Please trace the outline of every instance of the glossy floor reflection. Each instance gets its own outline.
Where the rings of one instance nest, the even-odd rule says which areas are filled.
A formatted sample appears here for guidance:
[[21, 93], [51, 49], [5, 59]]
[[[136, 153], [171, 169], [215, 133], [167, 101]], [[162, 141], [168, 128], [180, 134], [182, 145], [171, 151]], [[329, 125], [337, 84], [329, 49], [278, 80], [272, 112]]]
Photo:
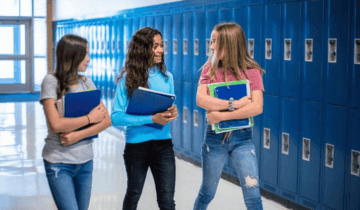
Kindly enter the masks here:
[[[25, 103], [0, 103], [0, 210], [23, 210], [51, 210], [56, 208], [50, 193], [44, 170], [41, 154], [47, 132], [45, 118], [42, 107], [38, 102], [29, 102]], [[123, 161], [124, 137], [116, 128], [110, 128], [100, 134], [94, 145], [94, 169], [92, 195], [89, 210], [102, 210], [121, 209], [126, 187], [126, 173]], [[192, 209], [201, 181], [201, 168], [176, 158], [176, 193], [175, 198], [177, 209], [182, 210]], [[244, 204], [240, 187], [225, 180], [221, 179], [215, 198], [208, 208], [210, 210], [221, 210], [246, 209]], [[153, 178], [149, 171], [143, 193], [138, 206], [138, 210], [157, 210], [156, 195]], [[269, 210], [276, 210], [287, 209], [272, 201], [263, 197], [264, 209]]]

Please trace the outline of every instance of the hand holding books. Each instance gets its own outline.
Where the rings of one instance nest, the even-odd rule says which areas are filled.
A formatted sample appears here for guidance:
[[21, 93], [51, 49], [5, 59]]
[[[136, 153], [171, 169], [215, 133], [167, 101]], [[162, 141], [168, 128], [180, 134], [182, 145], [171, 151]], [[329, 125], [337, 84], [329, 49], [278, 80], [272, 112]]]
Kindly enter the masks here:
[[177, 107], [174, 105], [169, 108], [168, 109], [167, 111], [159, 113], [154, 114], [152, 117], [153, 122], [161, 125], [165, 125], [170, 122], [176, 119], [177, 117], [177, 112], [178, 114]]

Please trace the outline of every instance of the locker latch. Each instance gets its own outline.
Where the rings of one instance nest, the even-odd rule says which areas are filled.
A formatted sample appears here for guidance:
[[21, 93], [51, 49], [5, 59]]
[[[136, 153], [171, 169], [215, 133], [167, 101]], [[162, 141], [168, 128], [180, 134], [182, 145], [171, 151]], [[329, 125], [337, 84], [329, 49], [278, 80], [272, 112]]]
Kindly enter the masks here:
[[334, 160], [334, 145], [328, 144], [326, 144], [326, 150], [325, 165], [326, 167], [333, 168]]
[[310, 161], [310, 139], [304, 138], [303, 139], [303, 148], [302, 152], [303, 150], [302, 158], [303, 160]]
[[121, 48], [121, 42], [122, 41], [118, 40], [118, 46], [117, 51], [120, 52]]
[[254, 59], [254, 39], [248, 39], [248, 52], [251, 58]]
[[183, 123], [187, 123], [187, 114], [188, 110], [187, 107], [184, 107], [183, 110]]
[[285, 39], [284, 42], [284, 60], [290, 61], [291, 59], [291, 39]]
[[198, 127], [198, 110], [194, 110], [193, 116], [194, 122], [194, 127]]
[[355, 39], [354, 54], [354, 63], [360, 65], [360, 39]]
[[282, 133], [282, 153], [288, 155], [289, 155], [289, 134], [287, 133]]
[[176, 55], [178, 50], [177, 39], [173, 39], [173, 54]]
[[264, 128], [263, 139], [263, 147], [267, 149], [270, 149], [270, 129], [266, 128]]
[[163, 51], [164, 49], [164, 54], [167, 55], [168, 53], [168, 41], [166, 38], [164, 41], [164, 46]]
[[199, 39], [194, 39], [194, 55], [197, 56], [199, 55]]
[[185, 37], [183, 40], [183, 55], [187, 55], [188, 53], [188, 41]]
[[313, 39], [305, 39], [305, 61], [310, 62], [314, 61], [313, 60]]
[[352, 150], [351, 153], [351, 174], [356, 176], [360, 176], [360, 171], [359, 167], [360, 161], [360, 152], [358, 151]]
[[115, 52], [116, 46], [116, 42], [114, 41], [112, 41], [112, 51]]
[[210, 56], [211, 52], [211, 40], [210, 39], [206, 39], [206, 56]]
[[328, 62], [331, 63], [336, 63], [337, 61], [337, 39], [329, 39], [328, 48]]
[[271, 59], [272, 57], [272, 39], [266, 39], [266, 43], [265, 56], [266, 59]]

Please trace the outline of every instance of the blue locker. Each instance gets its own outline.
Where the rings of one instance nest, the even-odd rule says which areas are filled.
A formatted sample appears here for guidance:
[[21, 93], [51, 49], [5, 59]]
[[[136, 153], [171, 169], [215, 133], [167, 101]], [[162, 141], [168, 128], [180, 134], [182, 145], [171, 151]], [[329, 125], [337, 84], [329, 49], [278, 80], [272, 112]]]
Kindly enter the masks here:
[[206, 112], [203, 108], [199, 107], [196, 104], [197, 86], [198, 85], [193, 83], [193, 87], [191, 93], [192, 93], [193, 113], [193, 119], [192, 138], [192, 142], [193, 142], [192, 146], [193, 156], [196, 160], [201, 161], [201, 149], [202, 143], [204, 139], [204, 134], [206, 127]]
[[220, 3], [219, 6], [219, 21], [222, 22], [229, 22], [233, 20], [233, 9], [232, 11], [233, 6], [233, 2], [226, 2], [224, 3]]
[[240, 25], [244, 32], [247, 38], [248, 38], [248, 23], [247, 25], [248, 19], [248, 8], [246, 7], [236, 7], [238, 8], [233, 8], [233, 16], [234, 22], [235, 22]]
[[141, 17], [139, 23], [139, 28], [142, 28], [146, 26], [146, 17]]
[[147, 16], [146, 20], [147, 18], [146, 22], [147, 20], [146, 24], [147, 26], [153, 28], [154, 26], [154, 19], [153, 12], [150, 12], [145, 14], [147, 14]]
[[[360, 80], [360, 20], [359, 22], [360, 16], [360, 12], [359, 8], [360, 6], [360, 2], [353, 0], [351, 7], [354, 14], [353, 18], [351, 15], [351, 22], [350, 20], [351, 26], [349, 27], [353, 29], [353, 31], [350, 31], [350, 42], [351, 44], [349, 50], [350, 48], [350, 55], [353, 59], [350, 60], [350, 68], [348, 69], [352, 69], [352, 73], [350, 77], [352, 81], [351, 80], [352, 94], [352, 107], [359, 109], [360, 107], [360, 85], [358, 81]], [[355, 52], [355, 48], [356, 50], [358, 52]]]
[[[327, 13], [325, 14], [328, 26], [327, 34], [326, 47], [326, 55], [331, 54], [328, 56], [326, 56], [327, 64], [327, 86], [326, 90], [327, 102], [330, 104], [334, 104], [346, 106], [347, 105], [348, 89], [348, 55], [349, 57], [348, 48], [348, 30], [349, 24], [348, 19], [348, 15], [343, 15], [348, 13], [348, 5], [349, 1], [332, 1], [329, 0], [325, 2]], [[334, 58], [332, 52], [336, 53]]]
[[262, 188], [271, 192], [276, 193], [278, 184], [278, 166], [279, 144], [279, 134], [280, 100], [278, 96], [271, 96], [264, 93], [264, 103], [265, 105], [263, 111], [263, 141], [261, 150], [260, 179], [260, 183]]
[[128, 17], [124, 20], [124, 44], [125, 49], [124, 51], [125, 57], [126, 59], [127, 50], [128, 52], [128, 47], [132, 37], [132, 19]]
[[174, 14], [173, 15], [173, 20], [172, 24], [173, 28], [173, 35], [172, 46], [173, 62], [172, 71], [174, 78], [174, 80], [183, 81], [182, 74], [182, 33], [183, 29], [182, 18], [181, 10], [180, 10]]
[[172, 72], [172, 19], [171, 10], [166, 10], [168, 11], [164, 11], [164, 29], [163, 34], [164, 52], [164, 61], [168, 71]]
[[116, 70], [116, 35], [115, 35], [117, 28], [116, 22], [114, 18], [112, 18], [110, 27], [111, 27], [110, 45], [110, 49], [109, 53], [110, 57], [110, 80], [109, 78], [110, 84], [110, 91], [109, 96], [111, 100], [111, 102], [114, 97], [115, 89], [116, 91], [114, 80], [115, 82]]
[[294, 195], [298, 194], [298, 163], [299, 139], [298, 141], [299, 133], [299, 123], [300, 119], [299, 110], [299, 99], [282, 98], [282, 131], [280, 135], [279, 141], [280, 145], [280, 162], [279, 169], [280, 173], [279, 176], [281, 192], [281, 196], [285, 197], [290, 200], [297, 201], [296, 196]]
[[301, 2], [294, 2], [290, 3], [284, 4], [284, 14], [283, 18], [284, 24], [284, 33], [283, 31], [284, 39], [283, 43], [279, 45], [283, 47], [283, 52], [282, 59], [283, 63], [282, 82], [282, 87], [287, 87], [282, 89], [282, 97], [296, 98], [300, 98], [300, 56], [301, 52], [300, 43], [302, 29], [301, 20]]
[[134, 17], [132, 21], [132, 35], [136, 34], [135, 33], [139, 28], [140, 21], [139, 18], [135, 17]]
[[[193, 33], [193, 41], [191, 39], [190, 42], [193, 42], [193, 62], [192, 67], [193, 67], [192, 74], [192, 80], [193, 84], [198, 84], [200, 78], [201, 72], [201, 67], [205, 64], [206, 60], [206, 51], [205, 44], [206, 46], [205, 38], [207, 35], [203, 32], [206, 31], [205, 22], [205, 6], [202, 5], [194, 7], [193, 20], [194, 18]], [[193, 86], [196, 87], [198, 86]]]
[[99, 88], [100, 90], [100, 76], [101, 60], [101, 56], [100, 52], [101, 48], [101, 26], [99, 22], [97, 22], [96, 25], [96, 41], [95, 39], [96, 46], [95, 51], [94, 68], [95, 80], [95, 84], [98, 90]]
[[[207, 42], [209, 42], [211, 38], [211, 33], [215, 25], [218, 24], [219, 20], [218, 15], [218, 5], [216, 4], [210, 4], [206, 5], [206, 23], [205, 21], [206, 27], [206, 34]], [[206, 52], [207, 50], [207, 57], [208, 55], [210, 50], [207, 48], [210, 48], [210, 46], [207, 46]], [[211, 44], [210, 42], [209, 45]]]
[[269, 94], [275, 95], [279, 95], [280, 89], [280, 65], [281, 53], [280, 46], [282, 46], [280, 41], [281, 25], [280, 27], [281, 22], [282, 12], [280, 3], [273, 5], [265, 5], [265, 40], [266, 38], [265, 45], [265, 60], [264, 67], [265, 65], [266, 74], [264, 74], [264, 82], [265, 92]]
[[105, 88], [106, 82], [106, 60], [105, 55], [106, 37], [105, 22], [102, 21], [101, 24], [101, 33], [100, 38], [101, 36], [100, 54], [101, 61], [100, 72], [100, 87], [102, 94], [102, 99], [104, 99], [105, 95], [106, 86]]
[[[351, 128], [351, 132], [349, 136], [350, 146], [351, 144], [350, 150], [347, 151], [347, 155], [351, 155], [348, 159], [347, 165], [350, 166], [348, 171], [346, 171], [346, 174], [351, 177], [349, 178], [348, 191], [346, 191], [348, 194], [348, 202], [347, 209], [360, 209], [360, 199], [359, 201], [360, 193], [360, 187], [359, 189], [360, 184], [359, 169], [355, 166], [356, 161], [352, 161], [354, 165], [350, 165], [352, 164], [351, 160], [356, 158], [354, 158], [351, 154], [353, 152], [360, 152], [360, 144], [359, 140], [360, 132], [359, 128], [360, 126], [360, 110], [358, 109], [352, 109], [351, 112], [350, 122]], [[356, 163], [359, 164], [359, 162]]]
[[326, 126], [325, 141], [322, 146], [324, 148], [323, 151], [324, 157], [323, 161], [324, 167], [324, 171], [322, 179], [323, 181], [323, 191], [322, 195], [323, 205], [329, 208], [329, 209], [340, 210], [344, 209], [344, 187], [345, 180], [344, 176], [345, 172], [345, 152], [346, 148], [347, 126], [347, 108], [333, 105], [327, 105], [326, 120]]
[[162, 34], [162, 36], [164, 36], [163, 33], [164, 33], [163, 29], [164, 31], [163, 27], [164, 29], [164, 21], [163, 12], [161, 11], [157, 11], [159, 12], [156, 12], [155, 20], [155, 24], [154, 24], [155, 29], [159, 30]]
[[182, 24], [183, 22], [182, 31], [182, 44], [183, 48], [182, 52], [183, 56], [182, 61], [183, 61], [182, 76], [183, 81], [188, 82], [192, 82], [192, 70], [191, 65], [189, 65], [193, 59], [193, 33], [192, 28], [193, 30], [193, 25], [192, 8], [190, 7], [186, 7], [188, 8], [184, 8], [184, 12], [182, 18]]
[[304, 101], [302, 108], [302, 132], [300, 142], [301, 149], [300, 160], [299, 174], [300, 178], [299, 187], [300, 191], [299, 195], [301, 196], [300, 201], [302, 204], [313, 209], [319, 209], [320, 197], [320, 186], [321, 162], [322, 158], [321, 153], [322, 137], [321, 133], [322, 127], [322, 104], [315, 102]]
[[304, 56], [299, 57], [303, 63], [303, 72], [302, 76], [303, 78], [302, 91], [303, 99], [312, 101], [321, 102], [323, 99], [323, 45], [323, 15], [324, 17], [323, 2], [321, 1], [305, 1], [304, 4], [304, 40], [300, 41], [300, 46], [304, 48]]
[[124, 35], [124, 19], [123, 19], [120, 17], [116, 19], [116, 30], [115, 34], [116, 38], [116, 75], [115, 73], [116, 77], [120, 72], [122, 67], [123, 67], [124, 57], [124, 41], [123, 43]]
[[183, 148], [185, 149], [185, 153], [186, 153], [191, 156], [192, 146], [192, 129], [193, 121], [192, 123], [193, 109], [193, 105], [192, 107], [193, 102], [192, 93], [192, 83], [190, 82], [183, 82], [183, 93], [185, 94], [182, 94], [183, 100], [183, 106], [182, 119], [180, 119], [182, 122], [182, 132]]
[[171, 122], [172, 134], [172, 139], [175, 149], [175, 150], [179, 150], [183, 148], [182, 137], [183, 132], [182, 131], [182, 121], [183, 109], [182, 111], [183, 103], [182, 89], [182, 85], [181, 81], [174, 80], [174, 86], [176, 98], [175, 101], [175, 105], [177, 106], [178, 112], [178, 118], [175, 120]]
[[110, 51], [111, 39], [110, 34], [111, 36], [111, 24], [110, 26], [111, 19], [109, 18], [108, 17], [105, 23], [105, 61], [106, 63], [104, 68], [105, 72], [104, 80], [105, 82], [105, 97], [106, 99], [110, 98], [110, 93], [111, 83], [110, 78], [112, 69], [111, 68]]

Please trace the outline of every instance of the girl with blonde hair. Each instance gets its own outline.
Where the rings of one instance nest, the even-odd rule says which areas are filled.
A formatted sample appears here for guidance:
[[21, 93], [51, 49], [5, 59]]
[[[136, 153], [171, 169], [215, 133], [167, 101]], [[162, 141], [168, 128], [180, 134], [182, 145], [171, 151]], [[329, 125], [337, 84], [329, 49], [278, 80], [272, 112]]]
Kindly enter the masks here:
[[[203, 179], [193, 210], [205, 210], [215, 195], [216, 191], [224, 165], [230, 154], [241, 184], [245, 202], [248, 209], [262, 209], [262, 202], [260, 194], [258, 180], [259, 176], [254, 144], [252, 140], [252, 127], [223, 133], [216, 134], [212, 129], [211, 125], [225, 120], [242, 119], [252, 117], [261, 114], [263, 110], [263, 89], [262, 74], [264, 71], [249, 55], [247, 51], [246, 38], [242, 29], [237, 23], [221, 23], [214, 27], [211, 34], [211, 47], [212, 53], [207, 61], [202, 68], [202, 73], [199, 82], [197, 97], [197, 105], [207, 110], [207, 117], [208, 121], [204, 141], [202, 145], [202, 163]], [[209, 91], [207, 84], [212, 83], [236, 81], [246, 79], [250, 81], [251, 96], [247, 96], [235, 101], [222, 100], [209, 96]]]

